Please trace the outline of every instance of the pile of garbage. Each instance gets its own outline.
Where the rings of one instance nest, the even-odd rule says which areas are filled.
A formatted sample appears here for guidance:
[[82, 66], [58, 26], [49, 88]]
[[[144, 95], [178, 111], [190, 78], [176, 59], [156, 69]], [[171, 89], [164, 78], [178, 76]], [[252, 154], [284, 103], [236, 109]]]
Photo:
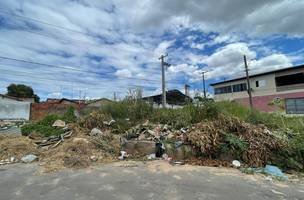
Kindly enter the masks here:
[[244, 143], [246, 147], [241, 151], [240, 159], [245, 163], [250, 166], [256, 166], [254, 167], [264, 166], [267, 162], [271, 161], [272, 155], [282, 148], [286, 145], [283, 140], [281, 140], [273, 135], [265, 126], [261, 125], [255, 125], [244, 122], [236, 118], [230, 117], [221, 116], [215, 121], [208, 121], [197, 124], [193, 126], [187, 134], [187, 141], [194, 145], [196, 149], [206, 157], [216, 158], [218, 156], [221, 145], [226, 143], [225, 138], [227, 133], [231, 134], [235, 137], [237, 141], [230, 141], [230, 150], [234, 148], [234, 146], [239, 145], [240, 141]]
[[217, 120], [211, 121], [205, 121], [195, 124], [191, 127], [185, 127], [178, 130], [166, 124], [154, 124], [147, 121], [137, 125], [124, 132], [117, 133], [117, 122], [108, 116], [98, 112], [94, 112], [82, 119], [77, 123], [66, 124], [64, 120], [57, 120], [51, 125], [60, 131], [60, 134], [47, 137], [43, 137], [35, 132], [27, 136], [0, 136], [0, 164], [6, 164], [18, 162], [31, 162], [37, 160], [49, 171], [65, 168], [82, 168], [87, 167], [96, 162], [108, 162], [119, 159], [131, 159], [141, 157], [150, 160], [159, 158], [175, 163], [185, 163], [198, 165], [219, 166], [230, 167], [228, 166], [243, 167], [262, 167], [271, 161], [273, 154], [284, 147], [286, 143], [262, 125], [255, 125], [244, 122], [236, 118], [220, 115]]
[[[103, 162], [109, 162], [117, 159], [120, 146], [120, 139], [111, 134], [110, 127], [115, 121], [102, 121], [103, 127], [102, 132], [99, 128], [94, 128], [91, 130], [76, 123], [67, 124], [61, 120], [56, 120], [51, 127], [55, 127], [60, 130], [61, 130], [62, 134], [45, 137], [41, 134], [34, 132], [27, 136], [7, 135], [0, 135], [0, 164], [9, 164], [19, 162], [23, 162], [27, 163], [35, 161], [39, 161], [44, 168], [44, 171], [52, 171], [64, 168], [84, 168], [89, 166], [94, 163]], [[104, 143], [104, 146], [101, 147], [100, 143]], [[104, 148], [105, 145], [109, 148]]]
[[137, 125], [126, 131], [122, 136], [128, 140], [144, 140], [149, 141], [170, 140], [177, 140], [182, 139], [181, 135], [186, 132], [186, 129], [176, 130], [174, 129], [170, 126], [166, 124], [153, 124], [151, 123], [147, 120], [145, 123]]

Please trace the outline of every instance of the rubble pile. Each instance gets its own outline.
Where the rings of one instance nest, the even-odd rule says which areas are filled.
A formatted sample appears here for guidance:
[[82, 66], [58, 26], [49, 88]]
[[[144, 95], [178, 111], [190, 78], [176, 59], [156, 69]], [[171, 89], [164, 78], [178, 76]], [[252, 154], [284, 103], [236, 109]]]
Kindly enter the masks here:
[[133, 140], [131, 139], [138, 140], [154, 141], [165, 140], [173, 140], [171, 141], [179, 140], [183, 140], [183, 135], [186, 131], [186, 129], [176, 130], [175, 130], [170, 126], [166, 124], [153, 124], [148, 121], [145, 122], [145, 123], [137, 125], [134, 127], [125, 132], [126, 133], [122, 136], [128, 140]]

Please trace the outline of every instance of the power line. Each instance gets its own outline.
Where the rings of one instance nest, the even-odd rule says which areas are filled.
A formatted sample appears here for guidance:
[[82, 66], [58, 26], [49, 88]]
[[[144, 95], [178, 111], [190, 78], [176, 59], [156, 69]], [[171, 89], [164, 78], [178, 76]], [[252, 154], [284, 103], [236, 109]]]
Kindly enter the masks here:
[[[59, 81], [71, 83], [68, 81], [66, 81], [57, 79], [49, 78], [45, 78], [34, 76], [32, 75], [36, 75], [35, 74], [27, 72], [13, 70], [1, 69], [2, 74], [4, 72], [15, 73], [13, 74], [7, 74], [9, 75], [13, 75], [25, 77], [30, 77], [39, 79], [44, 80], [48, 80]], [[136, 87], [143, 87], [145, 88], [150, 87], [154, 87], [152, 86], [148, 86], [138, 85], [130, 84], [127, 86]], [[95, 81], [88, 81], [92, 84], [93, 83], [97, 84], [101, 82]], [[52, 73], [43, 73], [46, 74], [52, 75]], [[0, 67], [8, 67], [6, 66], [0, 65]], [[23, 73], [21, 74], [15, 74], [17, 73]], [[24, 75], [25, 72], [28, 75]], [[87, 83], [83, 83], [81, 84], [85, 84]], [[121, 86], [124, 87], [126, 86]], [[119, 87], [121, 87], [120, 85]], [[107, 86], [106, 88], [108, 88]]]
[[[2, 11], [4, 10], [0, 8], [0, 13], [2, 13], [13, 16], [21, 18], [23, 18], [40, 23], [62, 29], [79, 33], [85, 35], [89, 37], [95, 37], [87, 34], [88, 33], [81, 32], [74, 30], [65, 28], [57, 25], [51, 24], [47, 22], [45, 22], [32, 18], [31, 18], [24, 16], [19, 15], [12, 13], [6, 12], [8, 11]], [[86, 43], [93, 46], [99, 47], [100, 46], [94, 43], [90, 43], [86, 41], [72, 39], [67, 40], [60, 38], [52, 36], [47, 34], [43, 34], [39, 32], [28, 30], [25, 29], [21, 31], [24, 31], [33, 34], [35, 34], [41, 36], [48, 37], [48, 38], [60, 40], [64, 42], [69, 42], [69, 44], [74, 45], [78, 45], [70, 42], [72, 41], [76, 41], [79, 42]], [[157, 71], [150, 70], [147, 71], [155, 72]], [[21, 21], [25, 21], [24, 19]]]
[[[4, 71], [9, 71], [10, 70], [1, 70], [2, 74], [5, 74], [11, 76], [19, 76], [28, 78], [29, 77], [35, 78], [35, 79], [34, 81], [33, 80], [19, 81], [22, 82], [26, 83], [31, 82], [36, 82], [38, 81], [36, 79], [40, 80], [48, 80], [46, 81], [52, 80], [66, 83], [70, 83], [70, 82], [62, 80], [53, 79], [49, 78], [44, 78], [35, 76], [20, 74], [15, 74], [17, 73], [12, 70], [10, 71], [13, 72], [15, 73], [11, 74]], [[81, 88], [86, 90], [101, 89], [109, 89], [109, 86], [101, 86], [93, 87], [81, 85], [75, 85], [72, 87]], [[116, 86], [116, 88], [122, 88], [127, 90], [125, 92], [130, 89], [141, 88], [145, 88], [150, 87], [152, 86], [136, 85], [127, 85], [129, 86], [122, 85], [118, 85], [120, 86]], [[56, 83], [54, 84], [61, 87], [63, 86], [67, 87], [71, 87], [71, 84], [62, 84]], [[121, 91], [117, 91], [116, 89], [116, 94], [118, 93], [122, 93]], [[53, 83], [52, 86], [54, 86]], [[39, 80], [38, 82], [40, 82]], [[155, 86], [154, 88], [156, 88]], [[62, 88], [61, 89], [62, 91]], [[111, 89], [112, 91], [112, 88]]]
[[74, 32], [80, 34], [82, 34], [90, 37], [93, 37], [89, 35], [85, 32], [83, 32], [78, 30], [72, 29], [57, 25], [46, 22], [41, 20], [28, 17], [23, 15], [19, 15], [12, 12], [9, 12], [5, 10], [2, 8], [0, 8], [0, 13], [1, 13], [12, 16], [16, 17], [23, 21], [26, 21], [23, 19], [29, 20], [34, 22], [39, 23], [50, 26], [55, 27], [55, 28], [69, 31]]
[[[25, 19], [50, 26], [61, 29], [78, 33], [85, 35], [89, 37], [93, 37], [95, 36], [89, 35], [87, 33], [71, 29], [67, 28], [57, 25], [56, 25], [46, 22], [36, 19], [28, 17], [22, 15], [18, 15], [14, 13], [8, 12], [1, 8], [0, 9], [0, 13], [7, 14], [5, 15], [10, 15], [16, 17], [21, 18], [21, 20], [24, 21], [25, 21], [24, 18]], [[50, 38], [60, 40], [65, 42], [69, 42], [70, 44], [75, 45], [74, 43], [71, 43], [71, 40], [66, 40], [61, 38], [55, 37], [45, 34], [44, 34], [37, 32], [24, 29], [23, 31], [31, 33]], [[85, 41], [72, 39], [75, 41], [86, 43], [90, 45], [96, 46], [99, 47], [99, 46], [93, 43], [89, 43]], [[152, 71], [155, 72], [157, 71]]]
[[[2, 56], [0, 56], [0, 59], [10, 60], [13, 61], [26, 63], [38, 65], [44, 66], [57, 68], [82, 72], [93, 74], [99, 75], [103, 75], [103, 74], [98, 73], [96, 72], [85, 70], [75, 68], [60, 66], [49, 64], [42, 63], [34, 61], [30, 61], [22, 59], [8, 57]], [[120, 76], [115, 78], [129, 79], [134, 80], [134, 79], [139, 80], [155, 82], [160, 82], [157, 80], [152, 79], [148, 79], [133, 77]], [[110, 75], [112, 74], [106, 73], [105, 75]]]

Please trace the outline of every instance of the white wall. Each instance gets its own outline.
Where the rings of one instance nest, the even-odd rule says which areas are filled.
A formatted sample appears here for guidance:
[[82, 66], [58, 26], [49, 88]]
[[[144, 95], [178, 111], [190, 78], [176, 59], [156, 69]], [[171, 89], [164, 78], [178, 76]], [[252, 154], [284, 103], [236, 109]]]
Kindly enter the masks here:
[[30, 102], [18, 101], [10, 99], [0, 97], [0, 119], [22, 119], [29, 120], [30, 116]]

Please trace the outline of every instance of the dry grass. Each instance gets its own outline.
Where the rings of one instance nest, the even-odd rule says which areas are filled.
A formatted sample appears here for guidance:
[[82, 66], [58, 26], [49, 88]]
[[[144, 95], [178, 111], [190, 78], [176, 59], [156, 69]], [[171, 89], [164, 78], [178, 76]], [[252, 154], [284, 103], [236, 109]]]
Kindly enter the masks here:
[[20, 159], [25, 155], [30, 154], [40, 155], [41, 151], [37, 149], [35, 145], [32, 140], [26, 137], [22, 136], [2, 135], [0, 135], [0, 160], [5, 159], [7, 159], [11, 157], [14, 157], [19, 160]]
[[[95, 163], [107, 163], [116, 160], [116, 155], [111, 154], [99, 148], [91, 141], [92, 139], [88, 134], [89, 130], [80, 127], [74, 124], [73, 129], [73, 133], [72, 138], [66, 140], [60, 145], [57, 148], [51, 149], [45, 152], [44, 160], [42, 160], [44, 168], [43, 171], [48, 172], [56, 171], [65, 168], [74, 168], [79, 169], [88, 167]], [[93, 161], [89, 158], [94, 155], [97, 159], [97, 161]]]
[[[65, 168], [84, 168], [89, 166], [95, 163], [107, 163], [116, 160], [117, 155], [100, 148], [92, 142], [92, 138], [88, 135], [89, 131], [88, 129], [79, 127], [78, 125], [74, 124], [69, 127], [74, 130], [71, 138], [65, 140], [59, 145], [55, 148], [52, 148], [48, 150], [42, 149], [37, 149], [37, 148], [33, 140], [25, 136], [0, 135], [0, 160], [8, 159], [13, 156], [19, 160], [25, 155], [30, 154], [34, 154], [38, 156], [40, 163], [43, 167], [42, 172], [50, 172]], [[109, 136], [110, 133], [106, 133], [109, 145], [112, 145], [116, 153], [119, 146], [119, 140], [117, 137]], [[91, 156], [94, 156], [97, 160], [91, 160]]]
[[263, 166], [271, 159], [272, 155], [280, 149], [284, 148], [284, 141], [280, 140], [268, 131], [265, 126], [259, 125], [253, 125], [242, 121], [236, 118], [220, 116], [217, 121], [208, 121], [200, 123], [195, 125], [187, 135], [187, 140], [199, 150], [203, 155], [212, 157], [213, 159], [217, 154], [219, 149], [219, 145], [223, 143], [223, 140], [226, 133], [233, 134], [240, 139], [248, 143], [248, 148], [244, 151], [242, 153], [241, 157], [244, 162], [251, 166]]

